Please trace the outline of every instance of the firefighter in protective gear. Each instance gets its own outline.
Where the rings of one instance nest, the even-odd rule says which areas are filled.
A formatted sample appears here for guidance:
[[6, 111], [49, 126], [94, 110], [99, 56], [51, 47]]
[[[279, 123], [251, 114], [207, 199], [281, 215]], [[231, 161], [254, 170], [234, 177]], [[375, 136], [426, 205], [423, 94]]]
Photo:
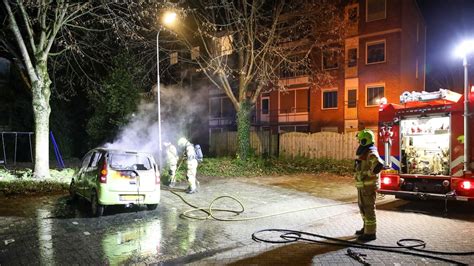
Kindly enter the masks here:
[[375, 204], [377, 184], [378, 179], [377, 174], [383, 169], [383, 161], [380, 157], [374, 143], [375, 136], [371, 130], [365, 129], [357, 133], [357, 138], [360, 144], [356, 152], [355, 168], [355, 172], [356, 185], [358, 193], [358, 203], [363, 222], [363, 228], [356, 231], [356, 235], [358, 235], [358, 240], [363, 241], [376, 240], [376, 225]]
[[184, 157], [186, 158], [187, 168], [186, 177], [188, 181], [189, 185], [185, 192], [189, 194], [191, 194], [197, 192], [196, 179], [197, 170], [198, 162], [196, 158], [196, 154], [195, 149], [193, 144], [189, 142], [186, 138], [183, 137], [178, 140], [178, 145], [180, 148], [184, 148]]
[[179, 156], [178, 155], [176, 147], [174, 145], [167, 141], [166, 141], [162, 144], [165, 148], [167, 163], [169, 170], [170, 181], [169, 185], [170, 187], [174, 187], [176, 183], [176, 173]]

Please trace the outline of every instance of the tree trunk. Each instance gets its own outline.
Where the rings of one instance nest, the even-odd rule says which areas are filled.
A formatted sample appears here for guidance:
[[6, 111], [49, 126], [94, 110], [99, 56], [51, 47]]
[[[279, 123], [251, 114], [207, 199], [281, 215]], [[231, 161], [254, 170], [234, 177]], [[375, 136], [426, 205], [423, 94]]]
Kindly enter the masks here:
[[237, 113], [238, 147], [238, 155], [241, 160], [245, 160], [249, 157], [250, 153], [250, 121], [251, 107], [250, 101], [246, 100], [240, 103], [240, 107]]
[[36, 66], [36, 70], [38, 74], [38, 80], [32, 84], [32, 89], [33, 93], [32, 96], [35, 125], [35, 164], [33, 177], [37, 178], [44, 178], [50, 176], [49, 167], [49, 120], [51, 109], [49, 104], [50, 94], [51, 94], [50, 87], [51, 82], [47, 70], [46, 63], [41, 63]]

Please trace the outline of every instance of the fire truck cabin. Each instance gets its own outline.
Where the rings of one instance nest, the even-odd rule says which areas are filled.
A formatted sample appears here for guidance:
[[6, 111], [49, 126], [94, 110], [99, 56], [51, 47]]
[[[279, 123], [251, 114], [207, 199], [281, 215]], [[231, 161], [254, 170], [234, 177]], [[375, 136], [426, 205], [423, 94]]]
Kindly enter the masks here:
[[[400, 104], [393, 104], [381, 103], [379, 111], [379, 126], [378, 149], [381, 156], [384, 160], [386, 169], [381, 172], [379, 183], [379, 192], [383, 194], [390, 194], [400, 198], [408, 198], [412, 197], [450, 199], [468, 201], [474, 201], [474, 176], [471, 172], [474, 152], [470, 144], [468, 168], [464, 170], [464, 95], [452, 91], [441, 89], [436, 92], [405, 92], [400, 97]], [[474, 126], [472, 122], [472, 117], [468, 116], [469, 136], [472, 141], [474, 133]], [[469, 94], [470, 101], [468, 110], [473, 110], [474, 91]]]

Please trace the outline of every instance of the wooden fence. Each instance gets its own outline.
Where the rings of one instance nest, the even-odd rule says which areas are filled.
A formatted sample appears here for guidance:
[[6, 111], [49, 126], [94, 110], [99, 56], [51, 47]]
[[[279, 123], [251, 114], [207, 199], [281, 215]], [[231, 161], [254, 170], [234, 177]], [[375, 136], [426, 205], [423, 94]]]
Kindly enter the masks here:
[[280, 135], [279, 144], [279, 155], [281, 156], [293, 158], [299, 156], [309, 158], [321, 158], [344, 159], [353, 159], [358, 145], [355, 132], [344, 134], [329, 132], [320, 132], [311, 134], [309, 133], [299, 133], [294, 132], [290, 133], [285, 133]]
[[[226, 132], [217, 132], [211, 134], [210, 143], [210, 154], [217, 156], [235, 156], [237, 152], [237, 132], [231, 131]], [[256, 155], [278, 155], [278, 135], [272, 134], [268, 131], [260, 131], [256, 132], [252, 131], [250, 135], [250, 139], [251, 147]]]
[[[291, 132], [278, 135], [272, 134], [266, 130], [262, 132], [251, 132], [251, 146], [256, 155], [276, 155], [293, 158], [298, 156], [312, 158], [353, 159], [358, 145], [355, 132], [344, 134], [330, 132], [306, 133]], [[237, 132], [218, 132], [211, 135], [210, 148], [211, 155], [219, 156], [234, 156], [237, 151]]]

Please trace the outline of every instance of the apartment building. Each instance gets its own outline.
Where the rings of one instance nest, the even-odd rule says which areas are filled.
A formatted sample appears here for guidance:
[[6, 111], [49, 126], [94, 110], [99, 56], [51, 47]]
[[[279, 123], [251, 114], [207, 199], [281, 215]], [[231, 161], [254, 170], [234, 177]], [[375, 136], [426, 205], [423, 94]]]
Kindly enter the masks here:
[[[426, 29], [422, 15], [415, 0], [360, 0], [358, 1], [348, 1], [342, 8], [349, 25], [348, 33], [345, 39], [342, 55], [334, 57], [331, 50], [313, 51], [313, 58], [321, 58], [319, 64], [324, 71], [328, 71], [334, 79], [331, 86], [321, 87], [311, 82], [311, 76], [303, 70], [281, 76], [279, 82], [288, 89], [284, 91], [273, 91], [262, 94], [256, 106], [253, 124], [255, 130], [270, 130], [274, 132], [318, 132], [322, 131], [339, 132], [351, 132], [366, 128], [376, 129], [378, 117], [378, 107], [381, 99], [386, 98], [388, 102], [399, 102], [399, 96], [405, 91], [423, 91], [425, 87]], [[215, 104], [211, 104], [211, 113], [214, 108]], [[211, 96], [210, 101], [214, 100]]]

